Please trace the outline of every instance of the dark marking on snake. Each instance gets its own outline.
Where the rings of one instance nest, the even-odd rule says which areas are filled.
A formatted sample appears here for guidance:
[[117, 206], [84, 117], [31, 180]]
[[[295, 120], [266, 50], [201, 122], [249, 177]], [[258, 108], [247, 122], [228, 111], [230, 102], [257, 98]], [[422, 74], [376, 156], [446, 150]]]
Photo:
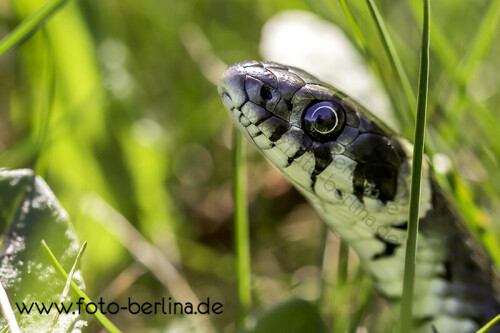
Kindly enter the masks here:
[[353, 175], [353, 187], [354, 193], [360, 202], [363, 202], [363, 198], [364, 196], [381, 200], [385, 204], [388, 200], [393, 200], [397, 191], [397, 172], [384, 165], [357, 163]]
[[399, 244], [388, 241], [378, 234], [376, 234], [375, 237], [378, 240], [384, 243], [385, 244], [385, 248], [383, 252], [375, 254], [372, 256], [372, 260], [375, 260], [391, 256], [394, 254], [395, 249], [401, 246], [401, 244]]
[[[420, 326], [425, 325], [434, 320], [434, 316], [430, 315], [420, 318], [416, 319], [413, 320], [413, 327], [415, 327], [415, 328]], [[436, 332], [434, 326], [432, 324], [433, 329], [433, 332]]]
[[273, 114], [269, 113], [267, 114], [263, 117], [255, 122], [255, 126], [259, 126], [261, 124], [265, 121], [272, 117], [272, 115]]
[[271, 142], [275, 142], [279, 140], [285, 132], [286, 133], [290, 128], [290, 126], [280, 125], [276, 127], [273, 132], [269, 139]]
[[313, 171], [311, 174], [311, 178], [312, 182], [311, 184], [313, 191], [315, 185], [317, 176], [328, 167], [328, 166], [332, 161], [332, 157], [327, 147], [323, 145], [319, 145], [319, 146], [313, 148], [313, 150], [315, 161], [315, 166]]
[[408, 222], [401, 222], [403, 223], [396, 224], [392, 224], [391, 227], [392, 228], [402, 230], [407, 230], [408, 226]]
[[254, 136], [251, 138], [256, 138], [258, 136], [264, 134], [260, 131], [256, 132]]
[[360, 202], [363, 202], [364, 187], [365, 177], [365, 167], [362, 163], [358, 163], [355, 168], [353, 175], [353, 188], [354, 194]]
[[294, 155], [294, 156], [288, 158], [288, 165], [292, 164], [293, 161], [299, 158], [306, 153], [306, 149], [303, 148], [299, 148]]
[[439, 274], [438, 277], [443, 279], [447, 281], [452, 281], [453, 277], [452, 270], [452, 264], [450, 260], [447, 260], [443, 262], [444, 269], [445, 269], [443, 273]]

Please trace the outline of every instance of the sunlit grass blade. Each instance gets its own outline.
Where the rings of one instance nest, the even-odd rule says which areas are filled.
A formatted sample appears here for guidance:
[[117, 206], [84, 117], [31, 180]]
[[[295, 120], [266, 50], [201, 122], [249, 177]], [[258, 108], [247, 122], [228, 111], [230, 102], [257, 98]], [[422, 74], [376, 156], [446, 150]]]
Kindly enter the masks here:
[[352, 31], [356, 41], [359, 47], [366, 53], [367, 51], [367, 44], [365, 39], [349, 8], [345, 0], [339, 0], [339, 2], [343, 11], [347, 21]]
[[458, 76], [459, 82], [464, 85], [477, 64], [484, 56], [491, 45], [500, 20], [500, 0], [493, 0], [486, 10], [478, 31], [472, 41], [472, 46], [468, 49], [468, 53], [463, 60], [463, 64], [459, 70]]
[[21, 332], [11, 305], [7, 294], [1, 282], [0, 283], [0, 308], [4, 319], [6, 320], [7, 324], [6, 328], [7, 328], [13, 333], [19, 333]]
[[337, 272], [336, 285], [334, 291], [340, 307], [334, 313], [338, 315], [337, 320], [334, 320], [331, 328], [331, 332], [343, 332], [350, 326], [349, 307], [345, 308], [345, 304], [350, 304], [350, 299], [354, 296], [353, 290], [350, 285], [346, 285], [348, 274], [348, 270], [349, 248], [347, 242], [340, 238], [337, 265]]
[[488, 330], [496, 324], [500, 322], [500, 315], [498, 315], [489, 322], [475, 333], [484, 333], [488, 332]]
[[[59, 302], [60, 303], [62, 304], [66, 299], [70, 289], [72, 280], [78, 266], [80, 262], [80, 260], [86, 248], [88, 242], [84, 242], [81, 247], [74, 262], [67, 279], [62, 293]], [[47, 332], [53, 332], [61, 313], [60, 312], [56, 312], [51, 324], [48, 329]]]
[[0, 41], [0, 57], [8, 51], [17, 45], [21, 43], [33, 32], [47, 19], [61, 8], [67, 0], [53, 0], [46, 3], [38, 10], [27, 18], [13, 31]]
[[[339, 2], [345, 17], [352, 32], [357, 45], [366, 61], [369, 66], [376, 75], [380, 78], [381, 76], [381, 70], [374, 58], [372, 54], [370, 53], [366, 39], [363, 34], [345, 0], [339, 0]], [[413, 124], [413, 117], [407, 112], [396, 112], [395, 114], [402, 125], [405, 126], [409, 124]]]
[[[478, 102], [477, 103], [466, 88], [468, 83], [473, 79], [474, 72], [492, 44], [500, 19], [500, 0], [493, 0], [490, 4], [486, 11], [479, 27], [474, 37], [471, 41], [472, 45], [468, 48], [469, 49], [452, 79], [456, 82], [457, 87], [447, 102], [446, 109], [453, 110], [454, 114], [444, 126], [444, 130], [449, 132], [448, 140], [452, 141], [459, 134], [460, 122], [468, 106], [476, 110]], [[472, 114], [476, 121], [480, 122], [484, 116]], [[487, 129], [490, 126], [486, 126], [483, 130]]]
[[358, 327], [360, 326], [363, 319], [371, 302], [373, 294], [373, 288], [371, 280], [365, 278], [365, 277], [362, 273], [357, 276], [355, 280], [360, 287], [360, 305], [357, 310], [351, 316], [348, 331], [348, 333], [354, 333], [358, 332]]
[[48, 139], [50, 131], [49, 131], [51, 115], [54, 108], [56, 85], [56, 67], [54, 61], [55, 58], [50, 39], [45, 29], [42, 29], [47, 50], [46, 64], [47, 90], [47, 98], [46, 109], [40, 120], [40, 126], [37, 137], [38, 152], [36, 160], [36, 165], [35, 170], [37, 174], [43, 177], [45, 176], [47, 167], [47, 159], [48, 161], [47, 152], [48, 150], [46, 146], [49, 140]]
[[[52, 265], [59, 275], [66, 281], [68, 280], [68, 275], [55, 257], [51, 250], [47, 245], [43, 239], [41, 243], [43, 249]], [[119, 333], [121, 332], [109, 319], [104, 316], [100, 310], [96, 307], [93, 315], [97, 321], [103, 328], [112, 333]], [[92, 302], [90, 298], [82, 291], [79, 288], [72, 280], [71, 283], [71, 290], [78, 296], [83, 299], [83, 304], [87, 305]]]
[[417, 248], [417, 240], [419, 220], [419, 209], [423, 158], [425, 135], [425, 126], [427, 107], [427, 101], [429, 78], [429, 60], [430, 38], [430, 0], [424, 0], [424, 17], [419, 79], [419, 87], [417, 105], [417, 114], [415, 131], [410, 198], [410, 209], [409, 213], [404, 275], [402, 298], [400, 316], [400, 321], [398, 327], [400, 333], [410, 332], [412, 327], [413, 296], [414, 292], [414, 283]]
[[237, 288], [239, 307], [237, 324], [239, 328], [243, 328], [245, 318], [248, 313], [251, 306], [251, 279], [250, 256], [249, 233], [248, 214], [247, 210], [246, 187], [245, 148], [243, 138], [241, 133], [235, 130], [234, 141], [234, 208], [235, 212], [234, 217], [234, 236], [236, 252], [237, 280]]
[[[441, 63], [441, 65], [448, 74], [451, 77], [455, 75], [454, 71], [455, 71], [458, 65], [458, 56], [454, 48], [450, 45], [449, 38], [447, 38], [442, 30], [436, 24], [432, 17], [430, 19], [433, 27], [432, 32], [433, 49], [433, 53], [436, 57]], [[422, 27], [423, 17], [421, 10], [421, 0], [408, 0], [413, 15], [419, 23]]]
[[326, 223], [322, 223], [320, 235], [320, 240], [319, 261], [318, 259], [319, 265], [319, 274], [318, 278], [319, 290], [319, 295], [317, 303], [320, 305], [323, 299], [325, 284], [324, 273], [325, 265], [325, 257], [327, 248], [328, 240], [328, 227]]
[[411, 87], [410, 82], [399, 57], [395, 49], [394, 45], [380, 14], [373, 0], [366, 0], [371, 15], [376, 25], [377, 29], [390, 62], [401, 84], [412, 116], [415, 114], [415, 108], [414, 106], [415, 96]]
[[348, 270], [349, 248], [348, 245], [346, 241], [341, 239], [340, 241], [339, 252], [338, 270], [337, 273], [337, 282], [339, 287], [342, 288], [345, 284], [347, 282]]

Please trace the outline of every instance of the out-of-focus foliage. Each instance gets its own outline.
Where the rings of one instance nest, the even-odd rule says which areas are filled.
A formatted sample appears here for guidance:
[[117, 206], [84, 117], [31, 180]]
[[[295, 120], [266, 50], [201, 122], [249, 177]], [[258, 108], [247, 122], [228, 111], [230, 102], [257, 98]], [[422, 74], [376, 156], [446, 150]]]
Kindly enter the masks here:
[[[202, 60], [214, 55], [227, 64], [260, 57], [258, 51], [261, 28], [268, 18], [282, 10], [293, 8], [308, 10], [336, 23], [356, 43], [337, 0], [247, 1], [72, 0], [41, 29], [30, 37], [23, 45], [0, 58], [0, 166], [8, 168], [31, 167], [44, 176], [74, 221], [79, 238], [89, 242], [82, 264], [89, 296], [126, 304], [128, 297], [140, 302], [172, 296], [172, 288], [184, 283], [202, 300], [207, 297], [224, 304], [224, 313], [208, 317], [214, 331], [229, 332], [234, 330], [236, 299], [232, 230], [231, 165], [231, 125], [214, 86], [204, 74]], [[442, 154], [432, 157], [437, 169], [445, 171], [439, 175], [470, 224], [498, 260], [500, 251], [496, 251], [500, 213], [500, 161], [499, 116], [500, 38], [495, 29], [481, 37], [476, 34], [488, 10], [490, 0], [433, 1], [429, 129], [433, 150]], [[249, 149], [249, 197], [251, 230], [253, 314], [294, 296], [316, 301], [319, 294], [320, 221], [311, 208], [253, 149]], [[335, 288], [338, 242], [332, 235], [326, 248], [320, 311], [327, 326], [344, 327], [365, 292], [349, 283], [366, 284], [353, 259], [349, 266], [349, 280], [344, 288]], [[419, 18], [420, 1], [376, 1], [416, 92], [420, 38]], [[391, 69], [364, 1], [347, 2], [366, 39], [368, 52], [395, 110], [403, 114], [409, 110], [399, 83]], [[191, 327], [199, 324], [193, 316], [137, 316], [122, 312], [109, 318], [125, 331]], [[43, 0], [0, 1], [0, 38], [43, 4]], [[123, 242], [123, 230], [112, 230], [123, 218], [141, 233], [149, 247], [161, 252], [163, 260], [143, 259], [131, 232]], [[373, 298], [367, 307], [363, 323], [375, 332], [383, 331], [385, 317], [380, 318], [380, 300]], [[202, 31], [214, 54], [206, 54], [193, 31]], [[181, 279], [169, 281], [165, 262], [171, 263]], [[485, 51], [468, 55], [478, 39]], [[402, 133], [410, 138], [413, 128], [405, 126]], [[195, 48], [188, 52], [186, 47], [193, 39]], [[94, 322], [88, 331], [99, 330]], [[452, 173], [445, 167], [450, 160]], [[96, 200], [107, 205], [95, 205]]]
[[[85, 318], [77, 312], [60, 314], [58, 321], [54, 323], [55, 312], [50, 315], [37, 313], [35, 302], [41, 307], [43, 301], [48, 307], [51, 302], [60, 302], [65, 283], [59, 276], [42, 250], [41, 243], [42, 239], [51, 247], [54, 255], [58, 257], [64, 270], [70, 271], [77, 256], [79, 245], [66, 212], [61, 207], [43, 179], [34, 175], [31, 170], [17, 170], [13, 171], [0, 171], [0, 228], [5, 236], [2, 240], [2, 255], [0, 277], [16, 315], [19, 327], [23, 332], [40, 331], [46, 331], [51, 327], [56, 331], [70, 331]], [[83, 288], [83, 282], [80, 270], [76, 270], [74, 280]], [[65, 300], [65, 305], [69, 307], [69, 302], [77, 302], [78, 296], [70, 295]], [[8, 324], [3, 317], [0, 324], [3, 330]], [[24, 314], [19, 314], [21, 308]]]

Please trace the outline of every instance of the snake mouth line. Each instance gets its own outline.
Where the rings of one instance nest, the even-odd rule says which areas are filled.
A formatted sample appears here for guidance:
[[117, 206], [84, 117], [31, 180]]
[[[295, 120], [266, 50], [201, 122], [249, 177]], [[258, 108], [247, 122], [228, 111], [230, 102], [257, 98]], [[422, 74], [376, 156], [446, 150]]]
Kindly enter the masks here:
[[[272, 113], [266, 110], [261, 108], [258, 112], [253, 112], [256, 110], [252, 110], [253, 103], [249, 101], [245, 101], [241, 106], [237, 107], [233, 107], [228, 109], [230, 115], [233, 120], [249, 137], [253, 139], [260, 135], [264, 135], [270, 142], [272, 138], [259, 129], [259, 125], [272, 117], [273, 115]], [[266, 149], [257, 145], [257, 144], [255, 145], [261, 149]]]

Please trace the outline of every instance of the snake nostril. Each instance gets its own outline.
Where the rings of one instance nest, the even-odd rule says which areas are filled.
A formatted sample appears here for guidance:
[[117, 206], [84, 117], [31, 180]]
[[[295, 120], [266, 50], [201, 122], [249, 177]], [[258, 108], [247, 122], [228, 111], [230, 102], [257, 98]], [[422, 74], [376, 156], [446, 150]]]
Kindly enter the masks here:
[[246, 71], [244, 67], [238, 64], [230, 67], [223, 73], [220, 81], [218, 87], [218, 91], [225, 105], [230, 109], [239, 109], [248, 99], [247, 92], [246, 94], [245, 87]]

